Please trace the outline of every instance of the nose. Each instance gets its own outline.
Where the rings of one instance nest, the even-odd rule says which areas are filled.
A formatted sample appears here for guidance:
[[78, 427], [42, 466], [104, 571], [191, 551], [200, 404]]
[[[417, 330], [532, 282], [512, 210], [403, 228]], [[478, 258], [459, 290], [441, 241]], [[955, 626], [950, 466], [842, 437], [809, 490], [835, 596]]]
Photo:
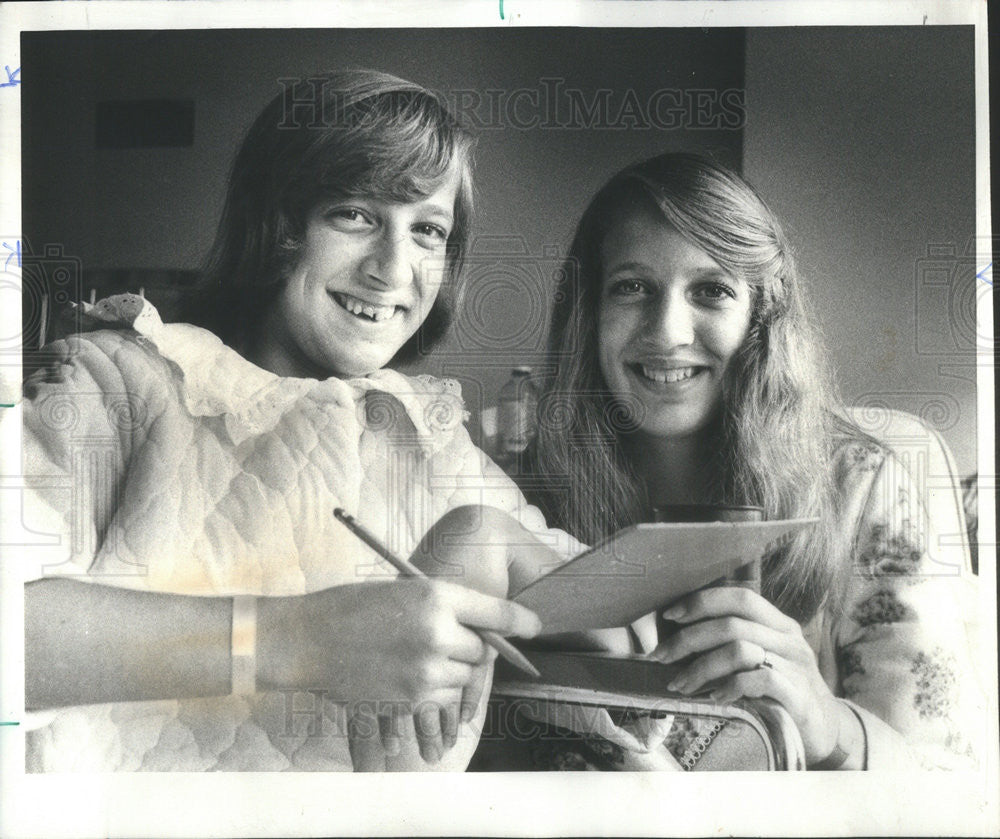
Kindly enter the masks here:
[[414, 267], [405, 235], [386, 229], [373, 244], [364, 265], [365, 275], [373, 284], [390, 289], [403, 287], [411, 283], [414, 275]]
[[675, 347], [690, 345], [694, 342], [695, 328], [695, 313], [689, 302], [681, 295], [664, 294], [648, 308], [646, 322], [646, 339], [661, 349], [671, 349]]

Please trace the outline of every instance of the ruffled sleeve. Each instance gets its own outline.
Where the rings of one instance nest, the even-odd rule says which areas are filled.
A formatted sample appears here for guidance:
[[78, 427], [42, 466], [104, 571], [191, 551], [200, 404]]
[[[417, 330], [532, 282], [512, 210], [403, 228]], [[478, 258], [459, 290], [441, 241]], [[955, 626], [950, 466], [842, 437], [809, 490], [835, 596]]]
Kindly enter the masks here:
[[928, 767], [959, 768], [975, 765], [974, 743], [985, 735], [982, 695], [972, 664], [965, 612], [970, 601], [970, 580], [964, 578], [960, 552], [950, 549], [948, 539], [936, 533], [913, 478], [896, 456], [869, 450], [854, 472], [869, 473], [856, 487], [860, 512], [844, 612], [834, 631], [839, 694], [850, 702], [866, 727], [868, 769]]

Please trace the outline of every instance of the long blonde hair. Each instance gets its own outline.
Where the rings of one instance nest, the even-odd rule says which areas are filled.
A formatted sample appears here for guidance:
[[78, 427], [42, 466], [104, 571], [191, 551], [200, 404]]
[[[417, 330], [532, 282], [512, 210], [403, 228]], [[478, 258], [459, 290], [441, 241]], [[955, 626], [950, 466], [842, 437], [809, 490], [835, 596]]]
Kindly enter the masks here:
[[586, 542], [593, 542], [648, 515], [646, 489], [620, 443], [638, 424], [636, 408], [609, 391], [599, 368], [597, 323], [601, 289], [600, 248], [610, 227], [639, 202], [650, 203], [662, 212], [663, 221], [751, 287], [753, 301], [748, 336], [728, 367], [721, 414], [715, 432], [715, 502], [761, 506], [767, 518], [818, 517], [821, 523], [771, 555], [764, 565], [763, 593], [783, 611], [802, 621], [809, 618], [827, 597], [837, 598], [846, 565], [847, 536], [837, 533], [832, 459], [838, 440], [866, 437], [843, 414], [829, 375], [818, 355], [820, 343], [807, 315], [791, 250], [774, 214], [741, 177], [699, 155], [671, 153], [631, 166], [613, 177], [588, 206], [578, 226], [556, 293], [550, 327], [548, 365], [556, 371], [543, 388], [534, 470], [551, 480], [546, 491], [533, 495], [555, 522]]

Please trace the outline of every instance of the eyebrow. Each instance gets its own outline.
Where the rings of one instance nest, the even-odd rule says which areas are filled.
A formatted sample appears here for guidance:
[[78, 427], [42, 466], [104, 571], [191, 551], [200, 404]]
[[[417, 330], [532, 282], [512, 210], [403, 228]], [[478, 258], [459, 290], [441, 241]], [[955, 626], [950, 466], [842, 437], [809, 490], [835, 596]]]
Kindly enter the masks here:
[[735, 279], [734, 275], [728, 271], [720, 267], [705, 267], [696, 271], [693, 276], [697, 279], [703, 279], [720, 278]]
[[615, 264], [611, 270], [607, 271], [605, 275], [609, 277], [622, 272], [631, 271], [646, 271], [650, 270], [650, 266], [645, 263], [634, 261], [629, 261]]
[[[607, 272], [607, 276], [612, 276], [621, 272], [634, 271], [650, 271], [654, 269], [647, 263], [636, 261], [627, 261], [616, 264], [612, 269]], [[721, 267], [706, 267], [696, 269], [691, 276], [696, 279], [708, 279], [721, 277], [733, 279], [733, 275]]]
[[317, 201], [316, 206], [320, 211], [341, 203], [351, 203], [356, 202], [360, 204], [369, 203], [375, 205], [403, 205], [412, 204], [420, 207], [421, 211], [446, 221], [451, 225], [454, 221], [453, 211], [440, 204], [425, 200], [407, 201], [388, 200], [368, 192], [331, 193], [322, 197]]
[[452, 212], [437, 204], [427, 204], [422, 206], [426, 208], [426, 212], [430, 215], [440, 220], [445, 220], [450, 226], [454, 221], [454, 216]]

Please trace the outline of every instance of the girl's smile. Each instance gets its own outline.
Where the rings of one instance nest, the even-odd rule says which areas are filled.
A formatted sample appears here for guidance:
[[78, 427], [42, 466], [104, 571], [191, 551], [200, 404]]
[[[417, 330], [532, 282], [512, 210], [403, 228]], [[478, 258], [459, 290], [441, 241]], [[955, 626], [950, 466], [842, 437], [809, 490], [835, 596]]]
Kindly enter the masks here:
[[378, 303], [371, 303], [354, 296], [339, 292], [331, 292], [334, 299], [342, 308], [363, 319], [367, 319], [374, 322], [379, 322], [387, 320], [404, 311], [403, 306], [385, 305]]

